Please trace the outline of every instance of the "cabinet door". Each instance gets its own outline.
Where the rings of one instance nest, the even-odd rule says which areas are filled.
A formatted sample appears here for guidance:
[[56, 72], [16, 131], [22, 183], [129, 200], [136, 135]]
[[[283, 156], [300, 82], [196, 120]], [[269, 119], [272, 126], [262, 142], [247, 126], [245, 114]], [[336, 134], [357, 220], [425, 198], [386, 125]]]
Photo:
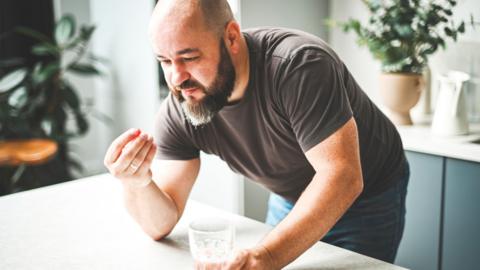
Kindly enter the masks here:
[[254, 219], [263, 223], [266, 221], [266, 216], [268, 209], [268, 200], [270, 193], [266, 188], [253, 181], [249, 179], [245, 178], [244, 185], [244, 216]]
[[444, 215], [444, 221], [442, 259], [442, 270], [479, 269], [480, 265], [480, 168], [480, 164], [476, 163], [453, 159], [447, 159], [446, 168], [446, 177]]
[[436, 156], [407, 151], [407, 158], [409, 162], [411, 171], [406, 200], [406, 220], [404, 233], [400, 245], [395, 263], [396, 264], [412, 269], [438, 269], [441, 213], [442, 185], [442, 171], [444, 159], [443, 157]]

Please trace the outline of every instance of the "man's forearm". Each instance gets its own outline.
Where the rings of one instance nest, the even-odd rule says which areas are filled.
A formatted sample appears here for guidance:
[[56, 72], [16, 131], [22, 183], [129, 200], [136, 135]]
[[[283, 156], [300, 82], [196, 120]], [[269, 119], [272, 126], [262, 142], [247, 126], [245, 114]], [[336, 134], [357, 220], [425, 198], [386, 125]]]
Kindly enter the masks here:
[[294, 260], [324, 236], [331, 228], [349, 207], [360, 193], [363, 187], [361, 179], [353, 179], [352, 175], [341, 173], [326, 178], [317, 174], [299, 199], [289, 215], [280, 223], [264, 238], [260, 244], [268, 253], [276, 268], [280, 269]]
[[151, 181], [146, 187], [133, 187], [124, 185], [124, 195], [126, 207], [131, 216], [137, 221], [145, 232], [151, 237], [157, 241], [167, 235], [174, 227], [177, 223], [179, 214], [175, 204], [168, 195], [158, 188], [154, 181]]

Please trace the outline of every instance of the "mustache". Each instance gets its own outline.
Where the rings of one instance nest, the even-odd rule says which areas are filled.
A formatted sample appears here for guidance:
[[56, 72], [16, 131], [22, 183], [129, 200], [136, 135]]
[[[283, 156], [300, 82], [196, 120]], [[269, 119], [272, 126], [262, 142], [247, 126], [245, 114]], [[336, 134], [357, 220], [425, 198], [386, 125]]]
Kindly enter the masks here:
[[203, 86], [199, 83], [193, 80], [188, 80], [183, 82], [179, 85], [174, 87], [175, 90], [180, 91], [185, 89], [196, 88], [203, 88]]

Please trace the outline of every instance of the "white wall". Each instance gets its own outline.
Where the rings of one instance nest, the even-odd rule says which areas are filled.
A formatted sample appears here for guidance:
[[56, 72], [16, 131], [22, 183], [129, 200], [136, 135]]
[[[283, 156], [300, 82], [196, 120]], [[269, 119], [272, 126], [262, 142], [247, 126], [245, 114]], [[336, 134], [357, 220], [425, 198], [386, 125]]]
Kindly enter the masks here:
[[95, 109], [113, 118], [113, 126], [108, 126], [89, 115], [91, 129], [86, 136], [72, 142], [72, 151], [79, 157], [86, 169], [83, 176], [106, 171], [103, 165], [103, 157], [108, 146], [113, 139], [125, 130], [131, 127], [137, 127], [149, 132], [153, 131], [153, 117], [160, 101], [158, 94], [157, 64], [151, 52], [147, 34], [147, 27], [151, 11], [153, 7], [153, 1], [105, 0], [78, 1], [72, 0], [55, 0], [54, 4], [57, 18], [63, 13], [73, 13], [77, 19], [79, 24], [84, 23], [93, 24], [97, 26], [92, 39], [91, 51], [97, 55], [108, 59], [109, 63], [103, 68], [105, 76], [98, 78], [85, 78], [78, 76], [70, 76], [72, 83], [76, 86], [85, 102], [93, 103]]
[[190, 198], [236, 214], [244, 214], [244, 205], [243, 178], [239, 175], [230, 170], [230, 169], [226, 163], [216, 156], [212, 155], [208, 155], [202, 152], [201, 155], [201, 167], [200, 172], [193, 189]]
[[[357, 81], [367, 94], [375, 101], [378, 99], [377, 86], [377, 75], [380, 74], [380, 65], [372, 59], [366, 48], [357, 46], [354, 35], [352, 34], [347, 35], [338, 29], [331, 29], [329, 36], [329, 43], [345, 63]], [[362, 1], [348, 0], [336, 0], [334, 1], [330, 1], [330, 9], [329, 16], [335, 20], [344, 21], [350, 17], [357, 18], [362, 21], [366, 21], [368, 18], [368, 13]]]
[[[81, 161], [85, 170], [82, 174], [75, 174], [75, 177], [94, 174], [104, 171], [104, 167], [99, 165], [99, 160], [102, 150], [105, 146], [106, 142], [101, 143], [99, 131], [102, 124], [90, 115], [86, 117], [88, 118], [90, 125], [90, 131], [83, 137], [70, 141], [70, 155]], [[74, 14], [78, 28], [84, 24], [91, 24], [90, 1], [54, 0], [55, 17], [57, 21], [62, 15], [67, 13]], [[86, 77], [70, 74], [66, 74], [67, 78], [77, 90], [78, 93], [86, 105], [88, 103], [97, 108], [95, 83], [93, 77]], [[97, 148], [85, 147], [85, 145], [97, 145]], [[68, 127], [74, 127], [73, 121], [68, 123]], [[94, 37], [99, 33], [94, 32]]]
[[[380, 73], [380, 65], [371, 55], [365, 47], [359, 47], [356, 42], [356, 36], [352, 33], [346, 34], [337, 28], [331, 30], [329, 42], [345, 63], [359, 84], [372, 100], [381, 106], [378, 91], [378, 76]], [[447, 50], [437, 52], [430, 60], [430, 67], [434, 75], [445, 72], [450, 69], [455, 69], [465, 71], [476, 77], [480, 77], [480, 28], [478, 25], [476, 32], [470, 28], [467, 33], [459, 38], [459, 42], [454, 44], [451, 43], [447, 45]], [[345, 21], [350, 17], [366, 22], [369, 16], [369, 14], [362, 1], [350, 0], [335, 0], [330, 2], [330, 17], [336, 20]], [[475, 0], [462, 0], [454, 10], [454, 18], [458, 20], [469, 20], [471, 13], [480, 22], [480, 2]], [[475, 101], [480, 111], [480, 85], [469, 85], [472, 93], [476, 86], [476, 97], [471, 99], [470, 102]], [[432, 102], [434, 106], [435, 101], [433, 97]]]
[[114, 126], [107, 129], [112, 131], [110, 135], [110, 140], [129, 128], [136, 127], [151, 133], [153, 129], [153, 119], [160, 102], [159, 98], [158, 75], [157, 64], [150, 47], [147, 31], [149, 20], [153, 7], [153, 1], [107, 0], [90, 0], [92, 22], [98, 26], [93, 41], [93, 49], [95, 53], [110, 60], [109, 71], [107, 78], [95, 80], [96, 99], [99, 105], [98, 107], [108, 113], [114, 120]]
[[328, 1], [324, 0], [303, 0], [299, 1], [285, 0], [264, 0], [260, 1], [250, 0], [240, 0], [241, 12], [241, 18], [242, 28], [247, 28], [259, 26], [270, 26], [294, 28], [309, 32], [323, 38], [327, 37], [327, 29], [323, 22], [328, 13]]

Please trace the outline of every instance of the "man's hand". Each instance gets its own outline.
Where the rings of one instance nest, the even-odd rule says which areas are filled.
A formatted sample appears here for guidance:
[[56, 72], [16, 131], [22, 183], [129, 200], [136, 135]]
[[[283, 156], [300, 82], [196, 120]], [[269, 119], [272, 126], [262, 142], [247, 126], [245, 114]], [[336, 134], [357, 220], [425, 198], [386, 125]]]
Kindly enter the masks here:
[[133, 187], [142, 187], [148, 185], [152, 180], [152, 175], [150, 167], [156, 151], [156, 147], [153, 141], [153, 137], [136, 129], [131, 129], [122, 134], [112, 142], [105, 156], [104, 163], [105, 165], [113, 176], [122, 181], [123, 184]]
[[195, 262], [195, 269], [198, 270], [271, 270], [275, 269], [274, 264], [270, 255], [267, 249], [261, 246], [255, 248], [236, 251], [227, 261], [221, 264], [215, 263], [209, 263]]

